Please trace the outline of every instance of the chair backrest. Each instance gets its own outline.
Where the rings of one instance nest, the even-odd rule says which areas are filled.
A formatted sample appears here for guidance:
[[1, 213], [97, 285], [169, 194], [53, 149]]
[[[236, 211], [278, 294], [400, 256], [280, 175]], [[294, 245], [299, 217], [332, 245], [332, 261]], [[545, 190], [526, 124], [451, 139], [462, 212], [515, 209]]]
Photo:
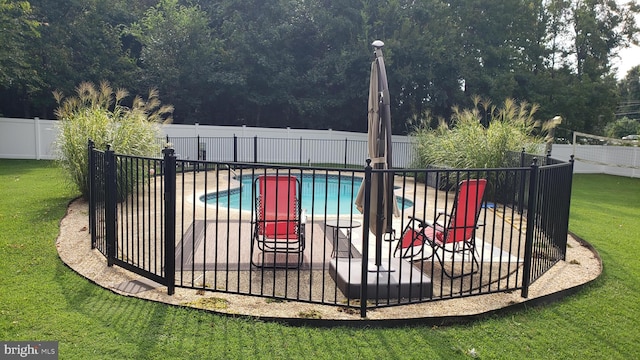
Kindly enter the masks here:
[[471, 179], [462, 181], [459, 184], [454, 204], [454, 208], [450, 217], [449, 222], [444, 234], [438, 234], [440, 241], [447, 243], [465, 241], [471, 238], [473, 234], [481, 208], [483, 196], [486, 186], [486, 179]]
[[299, 181], [295, 176], [283, 175], [260, 175], [255, 181], [258, 185], [257, 204], [258, 230], [259, 234], [270, 237], [289, 238], [296, 238], [299, 230], [299, 210], [298, 201]]

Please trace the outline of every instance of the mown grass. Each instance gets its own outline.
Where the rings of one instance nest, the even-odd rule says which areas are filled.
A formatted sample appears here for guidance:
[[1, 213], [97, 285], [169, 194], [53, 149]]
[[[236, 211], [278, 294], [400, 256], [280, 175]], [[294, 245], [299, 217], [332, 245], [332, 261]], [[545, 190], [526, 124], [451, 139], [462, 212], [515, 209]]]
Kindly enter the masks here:
[[392, 329], [355, 329], [339, 327], [330, 329], [300, 328], [242, 318], [232, 318], [189, 309], [178, 308], [113, 294], [77, 275], [59, 260], [55, 247], [59, 221], [64, 215], [67, 203], [77, 195], [65, 182], [62, 172], [50, 162], [0, 160], [0, 340], [59, 340], [61, 359], [307, 358], [397, 358], [452, 359], [458, 358], [511, 359], [592, 358], [627, 359], [636, 357], [640, 350], [637, 319], [640, 314], [640, 263], [637, 259], [640, 254], [640, 180], [598, 175], [575, 175], [571, 210], [571, 230], [598, 248], [605, 265], [603, 276], [592, 285], [575, 295], [549, 306], [532, 308], [505, 316], [497, 316], [465, 325], [440, 328], [417, 326]]

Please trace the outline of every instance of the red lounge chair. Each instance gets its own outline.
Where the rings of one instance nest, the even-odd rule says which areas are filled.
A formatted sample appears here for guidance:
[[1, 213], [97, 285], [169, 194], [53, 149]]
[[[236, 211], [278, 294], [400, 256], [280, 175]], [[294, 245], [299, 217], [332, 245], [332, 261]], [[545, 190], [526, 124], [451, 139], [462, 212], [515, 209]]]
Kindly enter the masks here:
[[[287, 175], [260, 175], [254, 182], [254, 192], [256, 196], [256, 217], [253, 222], [254, 229], [251, 247], [251, 263], [256, 266], [291, 267], [299, 267], [302, 263], [305, 244], [305, 218], [301, 211], [299, 197], [301, 189], [300, 181], [296, 177]], [[260, 264], [256, 263], [254, 257], [255, 248], [263, 252]], [[267, 253], [273, 254], [273, 263], [264, 261]], [[278, 252], [286, 254], [284, 261], [276, 261]]]
[[[445, 274], [451, 278], [456, 278], [476, 273], [479, 267], [475, 239], [475, 231], [479, 226], [477, 222], [486, 185], [486, 179], [472, 179], [460, 182], [451, 215], [448, 215], [444, 212], [439, 212], [434, 223], [411, 217], [396, 247], [394, 254], [400, 250], [403, 258], [415, 259], [419, 255], [424, 253], [424, 246], [429, 245], [432, 250], [431, 254], [420, 259], [429, 259], [435, 254], [439, 261]], [[444, 262], [444, 252], [468, 254], [472, 260], [470, 266], [472, 270], [455, 276], [447, 271]], [[464, 270], [465, 264], [464, 257], [461, 261]]]

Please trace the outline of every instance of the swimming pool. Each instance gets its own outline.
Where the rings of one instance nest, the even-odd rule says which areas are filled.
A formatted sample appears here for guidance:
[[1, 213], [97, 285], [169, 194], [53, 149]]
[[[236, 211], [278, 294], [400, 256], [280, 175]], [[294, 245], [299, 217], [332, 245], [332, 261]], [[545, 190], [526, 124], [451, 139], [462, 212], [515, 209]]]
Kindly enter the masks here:
[[[326, 175], [296, 174], [301, 181], [302, 207], [309, 214], [345, 215], [350, 213], [359, 214], [354, 204], [355, 198], [363, 179], [359, 177], [334, 175]], [[200, 197], [200, 200], [209, 204], [236, 209], [250, 210], [254, 203], [252, 192], [253, 175], [235, 177], [240, 183], [240, 187], [207, 194]], [[414, 206], [410, 200], [397, 197], [398, 207], [402, 209]]]

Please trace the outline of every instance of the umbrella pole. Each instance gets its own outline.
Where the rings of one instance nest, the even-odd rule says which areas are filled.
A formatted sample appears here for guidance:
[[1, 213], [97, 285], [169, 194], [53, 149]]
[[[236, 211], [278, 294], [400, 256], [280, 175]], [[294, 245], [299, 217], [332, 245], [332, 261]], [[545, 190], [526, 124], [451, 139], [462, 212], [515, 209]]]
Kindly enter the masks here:
[[[378, 269], [380, 269], [382, 262], [382, 239], [383, 235], [386, 230], [387, 229], [383, 230], [384, 218], [384, 211], [378, 211], [376, 215], [376, 244], [375, 264]], [[380, 184], [384, 184], [384, 177], [383, 173], [377, 173], [378, 181], [379, 186], [378, 187], [377, 203], [378, 209], [383, 209], [383, 186], [380, 186]], [[379, 168], [379, 164], [375, 167]]]
[[[378, 146], [378, 158], [385, 157], [387, 168], [391, 169], [391, 125], [390, 102], [388, 87], [388, 83], [382, 50], [383, 42], [379, 41], [373, 42], [375, 60], [378, 71], [378, 92], [380, 107], [380, 114]], [[383, 210], [377, 212], [376, 235], [376, 253], [375, 264], [379, 271], [384, 271], [381, 269], [382, 263], [382, 244], [384, 234], [392, 231], [392, 227], [393, 205], [387, 203], [393, 200], [393, 185], [392, 180], [387, 173], [382, 172], [378, 174], [378, 208]], [[381, 169], [385, 169], [384, 165], [378, 163], [376, 168]], [[382, 202], [386, 191], [386, 203]]]

